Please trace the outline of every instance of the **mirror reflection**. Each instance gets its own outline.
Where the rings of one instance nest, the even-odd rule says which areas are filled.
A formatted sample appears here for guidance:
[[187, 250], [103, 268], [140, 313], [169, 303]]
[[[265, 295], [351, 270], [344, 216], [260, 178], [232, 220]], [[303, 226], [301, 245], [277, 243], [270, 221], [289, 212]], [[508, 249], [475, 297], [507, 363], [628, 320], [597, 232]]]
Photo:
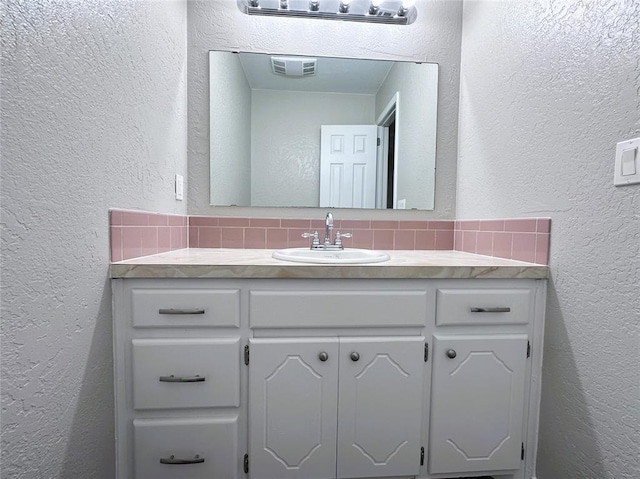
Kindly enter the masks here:
[[239, 206], [433, 209], [434, 195], [438, 64], [318, 57], [310, 57], [212, 51], [209, 56], [210, 72], [210, 201], [212, 205]]

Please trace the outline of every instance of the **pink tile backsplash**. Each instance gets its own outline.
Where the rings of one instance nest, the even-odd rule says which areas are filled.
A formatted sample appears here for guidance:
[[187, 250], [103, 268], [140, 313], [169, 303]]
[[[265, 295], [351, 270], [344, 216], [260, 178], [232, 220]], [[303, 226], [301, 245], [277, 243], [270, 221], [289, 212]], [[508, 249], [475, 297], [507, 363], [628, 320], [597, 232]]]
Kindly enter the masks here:
[[449, 250], [453, 249], [454, 239], [454, 230], [452, 229], [450, 230], [436, 230], [436, 234], [435, 249], [438, 250]]
[[476, 249], [478, 254], [487, 255], [491, 255], [493, 251], [493, 233], [485, 231], [477, 231], [476, 245]]
[[250, 218], [250, 227], [276, 228], [280, 228], [281, 224], [281, 220], [273, 218]]
[[185, 215], [171, 215], [148, 212], [120, 210], [109, 210], [110, 235], [111, 243], [111, 261], [119, 261], [173, 250], [186, 248], [189, 242], [188, 233], [188, 221]]
[[[310, 240], [301, 237], [301, 233], [317, 231], [322, 242], [324, 233], [324, 219], [234, 218], [191, 216], [189, 220], [189, 247], [221, 247], [211, 239], [212, 227], [220, 225], [222, 247], [239, 248], [264, 248], [273, 249], [291, 247], [304, 247], [310, 245]], [[407, 250], [422, 249], [433, 249], [452, 250], [454, 238], [454, 221], [439, 220], [435, 221], [418, 221], [414, 220], [398, 221], [376, 220], [336, 220], [334, 222], [334, 230], [352, 234], [354, 238], [343, 238], [343, 244], [348, 247]], [[226, 230], [244, 230], [244, 237], [237, 231], [231, 237]]]
[[[363, 229], [361, 230], [354, 231], [354, 236], [349, 240], [351, 243], [351, 247], [366, 249], [373, 249], [373, 243], [374, 231], [370, 229]], [[347, 245], [346, 239], [344, 244]]]
[[537, 219], [517, 219], [505, 220], [505, 231], [512, 232], [524, 232], [533, 233], [537, 231]]
[[311, 219], [281, 219], [281, 227], [286, 228], [300, 228], [309, 229], [311, 226]]
[[[290, 247], [306, 247], [311, 241], [300, 237], [302, 233], [318, 230], [321, 242], [323, 238], [324, 219], [247, 218], [171, 215], [138, 211], [110, 210], [111, 260], [116, 261], [189, 247], [198, 248], [231, 248], [274, 249]], [[525, 218], [520, 219], [470, 220], [449, 221], [445, 220], [334, 220], [334, 230], [352, 234], [353, 238], [345, 238], [342, 243], [347, 247], [405, 250], [456, 250], [544, 264], [549, 262], [550, 218]]]
[[394, 244], [395, 230], [387, 230], [377, 229], [373, 231], [373, 249], [391, 250], [395, 249]]
[[266, 234], [266, 248], [270, 249], [274, 249], [281, 248], [281, 245], [287, 243], [288, 233], [287, 229], [273, 228], [268, 228]]
[[487, 220], [459, 220], [455, 222], [455, 231], [454, 246], [455, 250], [541, 264], [548, 264], [550, 239], [550, 218], [523, 218], [521, 219]]
[[[217, 226], [205, 227], [196, 228], [190, 227], [190, 241], [190, 245], [194, 244], [201, 245], [198, 247], [209, 248], [220, 248], [222, 244], [222, 228]], [[194, 230], [196, 233], [194, 238], [191, 234]], [[193, 241], [195, 238], [195, 244]]]
[[245, 248], [256, 249], [266, 249], [266, 228], [246, 228], [245, 231], [244, 244]]
[[194, 216], [189, 216], [189, 223], [190, 227], [193, 226], [219, 226], [218, 218], [216, 217]]
[[250, 218], [240, 218], [224, 217], [218, 219], [218, 225], [225, 227], [250, 227]]
[[224, 248], [243, 248], [245, 239], [244, 234], [245, 229], [238, 227], [222, 227], [221, 232], [222, 239], [221, 246]]
[[415, 235], [415, 250], [436, 250], [436, 230], [416, 230]]
[[394, 249], [405, 250], [415, 250], [415, 230], [407, 229], [409, 230], [399, 230], [394, 231]]

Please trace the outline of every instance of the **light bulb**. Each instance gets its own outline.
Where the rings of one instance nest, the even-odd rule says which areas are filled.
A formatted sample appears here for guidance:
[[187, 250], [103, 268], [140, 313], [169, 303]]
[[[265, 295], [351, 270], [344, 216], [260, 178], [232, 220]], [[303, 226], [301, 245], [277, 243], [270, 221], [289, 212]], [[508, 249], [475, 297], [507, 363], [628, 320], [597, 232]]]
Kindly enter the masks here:
[[339, 8], [339, 13], [348, 13], [350, 0], [341, 0]]
[[413, 7], [415, 4], [415, 0], [403, 0], [402, 5], [398, 11], [398, 16], [400, 17], [404, 17], [408, 13], [409, 9]]

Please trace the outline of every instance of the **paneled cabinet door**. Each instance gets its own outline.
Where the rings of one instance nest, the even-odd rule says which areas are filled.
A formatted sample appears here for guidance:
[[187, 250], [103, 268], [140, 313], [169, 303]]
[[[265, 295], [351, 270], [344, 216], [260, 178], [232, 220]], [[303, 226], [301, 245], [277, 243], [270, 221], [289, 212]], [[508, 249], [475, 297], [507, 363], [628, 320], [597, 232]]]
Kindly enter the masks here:
[[410, 476], [419, 474], [420, 465], [422, 393], [425, 367], [424, 356], [424, 337], [405, 338], [341, 338], [339, 372], [338, 441], [337, 478], [395, 476]]
[[459, 473], [473, 471], [492, 471], [515, 470], [521, 467], [521, 449], [523, 430], [525, 376], [527, 349], [527, 336], [522, 334], [499, 335], [434, 335], [434, 343], [429, 458], [429, 473]]
[[251, 339], [251, 361], [249, 371], [249, 414], [251, 479], [324, 478], [335, 478], [338, 378], [338, 338], [320, 338], [306, 339], [297, 338], [293, 339]]

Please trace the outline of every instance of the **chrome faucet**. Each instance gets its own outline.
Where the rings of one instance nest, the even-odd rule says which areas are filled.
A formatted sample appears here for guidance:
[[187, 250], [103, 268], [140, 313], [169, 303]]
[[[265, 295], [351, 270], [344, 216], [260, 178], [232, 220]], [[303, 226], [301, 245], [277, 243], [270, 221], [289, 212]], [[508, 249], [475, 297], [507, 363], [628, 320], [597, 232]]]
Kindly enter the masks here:
[[328, 212], [325, 219], [325, 234], [324, 243], [325, 247], [329, 246], [333, 244], [332, 238], [333, 224], [333, 217], [331, 212]]
[[301, 235], [304, 238], [312, 238], [312, 243], [310, 248], [313, 250], [340, 250], [344, 249], [342, 242], [342, 238], [352, 238], [352, 233], [341, 233], [339, 230], [335, 235], [335, 239], [333, 233], [334, 225], [332, 212], [327, 212], [325, 219], [325, 234], [323, 244], [320, 243], [319, 236], [317, 231], [312, 232], [306, 232]]

